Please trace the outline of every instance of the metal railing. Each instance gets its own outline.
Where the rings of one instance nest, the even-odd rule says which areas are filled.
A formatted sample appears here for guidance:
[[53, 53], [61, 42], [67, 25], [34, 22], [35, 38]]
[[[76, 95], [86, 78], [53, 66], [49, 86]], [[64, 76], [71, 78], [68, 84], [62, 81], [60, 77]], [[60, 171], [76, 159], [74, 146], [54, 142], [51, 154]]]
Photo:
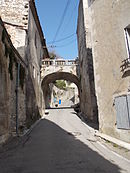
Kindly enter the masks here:
[[122, 72], [123, 72], [129, 68], [130, 68], [130, 58], [128, 58], [122, 61], [122, 65], [120, 67]]
[[52, 66], [50, 65], [57, 66], [67, 66], [74, 65], [78, 65], [78, 61], [76, 60], [49, 60], [45, 59], [43, 60], [42, 61], [42, 65], [45, 66]]

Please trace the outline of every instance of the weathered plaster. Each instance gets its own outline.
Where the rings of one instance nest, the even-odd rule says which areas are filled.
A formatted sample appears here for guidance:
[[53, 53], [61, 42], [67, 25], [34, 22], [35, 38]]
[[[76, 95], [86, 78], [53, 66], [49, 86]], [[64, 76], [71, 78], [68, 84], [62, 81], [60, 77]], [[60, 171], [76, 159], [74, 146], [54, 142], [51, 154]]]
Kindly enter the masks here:
[[[125, 0], [97, 0], [90, 2], [89, 0], [87, 9], [89, 17], [84, 13], [85, 20], [91, 19], [89, 23], [91, 26], [87, 26], [88, 22], [84, 22], [86, 28], [90, 27], [92, 46], [94, 72], [95, 85], [97, 100], [99, 116], [99, 125], [100, 131], [107, 134], [123, 140], [130, 143], [130, 130], [125, 130], [117, 129], [116, 122], [116, 113], [114, 105], [114, 100], [115, 94], [120, 95], [123, 93], [127, 94], [129, 89], [129, 85], [130, 77], [128, 76], [123, 78], [120, 66], [122, 65], [122, 61], [128, 58], [125, 42], [124, 29], [126, 27], [130, 24], [130, 18], [128, 17], [130, 12], [130, 2]], [[86, 9], [86, 3], [85, 6], [80, 11], [80, 12]]]
[[80, 102], [81, 110], [86, 117], [88, 119], [94, 121], [98, 121], [97, 118], [97, 107], [96, 102], [94, 81], [93, 72], [93, 63], [92, 54], [91, 31], [90, 19], [87, 1], [80, 1], [79, 8], [78, 24], [77, 29], [78, 47], [79, 54], [80, 72], [80, 79], [81, 87], [80, 98]]
[[[2, 21], [0, 20], [0, 85], [1, 83], [0, 92], [0, 143], [1, 143], [5, 142], [8, 138], [9, 136], [13, 134], [13, 132], [16, 132], [16, 80], [17, 72], [16, 63], [20, 63], [22, 67], [23, 67], [25, 71], [25, 76], [26, 74], [26, 66], [21, 59], [22, 59], [16, 50], [13, 46], [11, 41]], [[25, 95], [25, 80], [22, 82], [24, 82], [23, 89], [19, 84], [18, 89], [18, 130], [21, 134], [22, 129], [23, 131], [24, 129], [26, 117]], [[12, 62], [12, 66], [11, 71], [12, 69], [12, 75], [13, 79], [11, 79], [9, 70], [10, 62]], [[22, 78], [18, 79], [21, 80], [21, 79]]]

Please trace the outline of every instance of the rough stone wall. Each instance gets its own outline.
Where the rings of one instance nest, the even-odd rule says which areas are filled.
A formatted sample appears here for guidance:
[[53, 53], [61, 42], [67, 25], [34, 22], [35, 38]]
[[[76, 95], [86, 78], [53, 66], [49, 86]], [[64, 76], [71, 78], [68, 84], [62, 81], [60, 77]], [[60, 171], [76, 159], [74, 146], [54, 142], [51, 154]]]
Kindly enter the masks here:
[[43, 78], [48, 75], [52, 73], [60, 71], [61, 72], [68, 72], [72, 74], [77, 75], [77, 65], [47, 65], [49, 66], [45, 65], [42, 65], [41, 72], [41, 77]]
[[27, 102], [28, 102], [27, 115], [29, 119], [35, 119], [35, 115], [37, 115], [37, 118], [41, 116], [40, 115], [42, 116], [44, 108], [44, 103], [43, 96], [41, 88], [40, 69], [41, 64], [41, 60], [43, 57], [43, 49], [41, 40], [37, 26], [32, 12], [30, 8], [29, 11], [29, 19], [27, 41], [27, 48], [26, 53], [28, 60], [29, 68], [29, 72], [27, 80]]
[[[69, 75], [74, 74], [76, 77], [77, 75], [77, 66], [79, 65], [74, 64], [76, 65], [72, 64], [74, 65], [56, 65], [54, 61], [53, 64], [54, 65], [42, 65], [41, 72], [41, 79], [43, 79], [48, 75], [53, 74], [51, 73], [61, 72], [67, 72], [71, 74]], [[51, 104], [53, 101], [53, 95], [52, 97], [53, 93], [52, 95], [53, 91], [52, 93], [53, 88], [52, 90], [53, 86], [52, 88], [53, 85], [51, 85], [52, 83], [49, 85], [47, 85], [47, 91], [43, 89], [45, 101], [45, 106], [46, 108], [50, 106], [49, 104], [50, 102], [49, 98], [51, 98]], [[73, 83], [74, 84], [76, 88], [75, 87], [76, 98], [75, 96], [76, 100], [75, 98], [76, 102], [74, 103], [78, 103], [79, 101], [78, 97], [79, 93], [79, 91], [76, 85]], [[69, 81], [72, 76], [69, 76], [68, 79], [65, 79]], [[62, 101], [65, 100], [65, 96], [64, 96], [62, 100]], [[53, 83], [54, 82], [53, 80], [53, 76], [52, 79]], [[68, 92], [66, 92], [66, 94], [70, 93]], [[58, 73], [57, 74], [56, 76], [58, 77]], [[66, 96], [67, 98], [67, 94]]]
[[[13, 132], [16, 132], [16, 81], [18, 69], [17, 67], [18, 63], [22, 64], [20, 66], [26, 74], [25, 65], [21, 60], [21, 57], [13, 46], [10, 39], [8, 34], [5, 29], [3, 23], [0, 18], [0, 86], [0, 135], [0, 143], [4, 142]], [[26, 117], [25, 94], [25, 82], [24, 78], [25, 76], [20, 75], [19, 79], [18, 94], [18, 129], [20, 133], [24, 128], [24, 125]]]
[[0, 143], [5, 141], [6, 140], [8, 136], [9, 126], [8, 118], [9, 116], [8, 117], [9, 107], [9, 90], [8, 86], [9, 80], [8, 67], [8, 63], [5, 57], [4, 56], [4, 46], [2, 42], [2, 33], [3, 29], [0, 25], [0, 85], [1, 83], [0, 92]]
[[100, 131], [107, 134], [123, 140], [129, 142], [130, 142], [130, 130], [117, 129], [116, 122], [116, 113], [114, 104], [114, 100], [115, 96], [124, 94], [128, 94], [130, 83], [130, 77], [122, 78], [122, 75], [120, 67], [123, 60], [128, 58], [125, 41], [124, 30], [130, 23], [130, 18], [128, 17], [130, 12], [130, 1], [122, 0], [95, 0], [94, 2], [89, 4], [89, 9], [91, 12], [91, 26], [92, 42], [93, 54], [94, 68], [95, 76], [96, 92], [98, 105], [99, 115], [99, 119]]
[[[95, 93], [94, 79], [93, 70], [92, 48], [91, 43], [91, 34], [90, 30], [91, 24], [90, 26], [89, 12], [87, 9], [87, 1], [80, 1], [79, 8], [78, 25], [77, 29], [78, 47], [79, 54], [80, 72], [80, 81], [81, 85], [80, 100], [80, 105], [82, 113], [86, 116], [85, 117], [89, 119], [97, 122], [97, 109]], [[85, 7], [83, 10], [83, 6]]]
[[[66, 88], [65, 90], [57, 88], [55, 85], [52, 85], [52, 89], [51, 100], [50, 106], [53, 107], [55, 107], [56, 102], [58, 105], [58, 107], [69, 107], [75, 104], [79, 103], [78, 94], [78, 90], [76, 85], [72, 83], [70, 87], [70, 83], [69, 86], [66, 81]], [[58, 100], [61, 100], [61, 104], [57, 103], [60, 101]]]
[[[47, 52], [47, 48], [43, 53], [43, 45], [46, 46], [43, 34], [42, 33], [37, 14], [35, 6], [35, 2], [32, 0], [0, 0], [0, 14], [7, 30], [10, 35], [12, 43], [21, 55], [23, 61], [25, 61], [28, 66], [26, 78], [26, 104], [27, 108], [26, 111], [27, 121], [27, 125], [29, 128], [31, 124], [38, 118], [43, 114], [44, 104], [43, 105], [44, 102], [41, 87], [40, 71], [41, 59], [46, 56]], [[19, 91], [20, 95], [23, 91]], [[13, 110], [13, 106], [12, 104], [12, 108]], [[14, 89], [13, 86], [12, 89]], [[10, 103], [13, 104], [13, 102]]]
[[26, 31], [28, 27], [28, 16], [29, 4], [29, 0], [11, 0], [13, 1], [7, 0], [0, 0], [0, 15], [2, 19], [5, 24], [5, 26], [7, 30], [11, 37], [11, 40], [16, 49], [17, 49], [23, 58], [24, 58], [25, 47], [26, 37]]

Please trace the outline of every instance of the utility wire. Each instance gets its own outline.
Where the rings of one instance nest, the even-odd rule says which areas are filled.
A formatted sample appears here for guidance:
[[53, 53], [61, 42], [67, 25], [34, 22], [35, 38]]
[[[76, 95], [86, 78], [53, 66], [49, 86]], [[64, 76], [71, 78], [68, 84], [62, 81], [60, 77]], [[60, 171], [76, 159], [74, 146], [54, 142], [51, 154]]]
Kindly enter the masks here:
[[[70, 44], [76, 40], [75, 38], [74, 40], [73, 40], [67, 44], [63, 45], [52, 45], [52, 44], [49, 46], [47, 47], [50, 48], [63, 47], [70, 45]], [[86, 32], [87, 27], [79, 36], [78, 38], [80, 39], [83, 35], [86, 35], [87, 30]], [[69, 38], [70, 37], [71, 39], [72, 35], [75, 35], [77, 33], [73, 34], [69, 36], [68, 36], [65, 38], [59, 40], [61, 40], [65, 39], [68, 37]], [[83, 28], [84, 30], [84, 27], [80, 27]], [[58, 39], [57, 41], [59, 41]]]
[[[70, 35], [55, 41], [55, 43], [58, 42], [60, 42], [68, 39], [76, 35], [77, 33], [76, 32]], [[51, 41], [46, 44], [52, 44], [48, 47], [52, 47], [53, 48], [58, 46], [52, 45], [53, 41]], [[84, 31], [83, 32], [79, 37], [79, 38], [84, 34], [86, 33], [86, 30]], [[84, 27], [80, 27], [83, 28], [84, 30]], [[86, 27], [86, 29], [87, 29], [87, 28]]]
[[64, 28], [63, 31], [64, 32], [67, 30], [69, 25], [72, 20], [73, 15], [77, 7], [78, 3], [77, 2], [72, 10], [71, 14], [68, 21], [66, 25], [67, 27]]
[[63, 41], [72, 37], [76, 35], [76, 33], [74, 33], [70, 35], [60, 39], [55, 41], [56, 42], [51, 41], [46, 44], [50, 44]]
[[75, 39], [73, 41], [72, 39], [69, 43], [62, 45], [57, 46], [59, 45], [55, 46], [57, 47], [65, 47], [75, 42], [77, 40]]
[[[60, 39], [53, 42], [54, 41], [50, 41], [46, 44], [50, 44], [58, 42], [63, 41], [74, 36], [75, 35], [77, 34], [75, 33], [72, 34], [66, 37]], [[78, 4], [79, 3], [76, 3], [73, 9], [68, 21], [66, 25], [67, 26], [68, 26], [70, 22], [72, 19], [72, 17], [76, 8]], [[68, 27], [65, 27], [63, 31], [65, 31]]]
[[54, 43], [56, 39], [62, 25], [64, 21], [65, 16], [69, 5], [70, 4], [70, 0], [68, 0], [64, 10], [63, 14], [61, 18], [60, 23], [58, 27], [55, 35], [52, 43]]
[[[66, 37], [60, 39], [53, 42], [53, 41], [48, 42], [47, 44], [50, 44], [63, 41], [72, 37], [76, 35], [76, 33], [74, 33]], [[76, 3], [69, 18], [69, 20], [66, 25], [67, 26], [68, 26], [70, 22], [72, 19], [73, 14], [78, 4]], [[66, 26], [63, 31], [65, 31], [67, 28]]]
[[[73, 40], [72, 40], [66, 44], [62, 45], [50, 45], [49, 47], [53, 48], [60, 47], [58, 48], [62, 47], [65, 47], [71, 44], [77, 40], [76, 38]], [[86, 31], [83, 32], [83, 33], [79, 35], [79, 39], [80, 38], [85, 34], [86, 34]]]
[[76, 41], [76, 37], [74, 40], [72, 40], [66, 44], [62, 45], [51, 45], [47, 47], [49, 48], [59, 48], [68, 46]]

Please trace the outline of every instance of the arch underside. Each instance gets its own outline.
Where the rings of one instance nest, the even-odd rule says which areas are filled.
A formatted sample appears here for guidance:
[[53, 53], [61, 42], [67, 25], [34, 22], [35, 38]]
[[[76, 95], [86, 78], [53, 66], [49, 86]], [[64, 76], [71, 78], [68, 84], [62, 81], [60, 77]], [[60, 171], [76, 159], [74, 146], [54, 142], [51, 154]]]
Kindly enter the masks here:
[[76, 84], [76, 85], [78, 88], [79, 90], [80, 85], [79, 78], [75, 75], [68, 72], [54, 72], [56, 73], [52, 73], [44, 77], [42, 81], [42, 87], [43, 89], [45, 85], [49, 85], [49, 83], [51, 83], [57, 80], [66, 80], [71, 82], [75, 84]]
[[54, 72], [56, 73], [52, 73], [48, 75], [43, 78], [41, 86], [42, 86], [43, 93], [45, 105], [46, 109], [48, 106], [48, 101], [49, 103], [48, 98], [48, 96], [50, 92], [50, 89], [49, 84], [52, 83], [57, 80], [65, 80], [69, 81], [73, 83], [77, 86], [79, 93], [80, 91], [80, 85], [79, 78], [73, 74], [72, 74], [68, 72]]

